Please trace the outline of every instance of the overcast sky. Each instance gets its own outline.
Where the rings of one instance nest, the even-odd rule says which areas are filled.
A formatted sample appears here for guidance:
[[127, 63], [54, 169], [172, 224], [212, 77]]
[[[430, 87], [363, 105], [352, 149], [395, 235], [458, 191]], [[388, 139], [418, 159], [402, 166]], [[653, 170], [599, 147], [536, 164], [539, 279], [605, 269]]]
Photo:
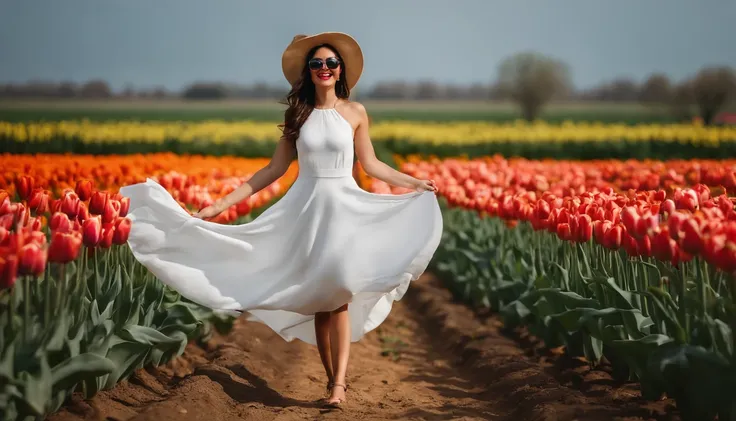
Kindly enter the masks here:
[[244, 84], [261, 81], [286, 85], [280, 67], [280, 55], [294, 34], [328, 31], [346, 31], [358, 39], [367, 58], [361, 86], [370, 86], [379, 80], [414, 80], [425, 79], [455, 83], [490, 82], [501, 59], [521, 50], [536, 50], [569, 63], [576, 86], [585, 87], [623, 75], [640, 80], [653, 71], [664, 71], [677, 80], [690, 75], [706, 64], [736, 64], [736, 0], [343, 0], [0, 0], [0, 83], [26, 81], [31, 79], [83, 81], [93, 78], [105, 78], [116, 90], [129, 83], [137, 87], [163, 86], [176, 90], [196, 80], [215, 80]]

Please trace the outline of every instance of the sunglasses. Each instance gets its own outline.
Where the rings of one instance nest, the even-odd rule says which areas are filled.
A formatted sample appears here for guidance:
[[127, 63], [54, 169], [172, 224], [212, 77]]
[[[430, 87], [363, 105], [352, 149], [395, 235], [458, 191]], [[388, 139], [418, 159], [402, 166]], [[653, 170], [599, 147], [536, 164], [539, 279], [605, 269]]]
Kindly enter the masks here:
[[322, 69], [322, 68], [325, 63], [327, 68], [333, 70], [339, 67], [340, 63], [339, 59], [335, 57], [330, 57], [325, 60], [318, 58], [313, 58], [309, 60], [308, 65], [311, 70], [318, 70]]

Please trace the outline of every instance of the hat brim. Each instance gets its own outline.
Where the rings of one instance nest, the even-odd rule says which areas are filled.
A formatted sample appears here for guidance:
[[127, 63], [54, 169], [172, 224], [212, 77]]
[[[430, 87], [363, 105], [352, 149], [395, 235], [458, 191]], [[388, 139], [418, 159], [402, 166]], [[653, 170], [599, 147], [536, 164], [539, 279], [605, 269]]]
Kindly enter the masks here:
[[293, 85], [298, 81], [306, 64], [306, 57], [309, 51], [316, 46], [323, 44], [328, 44], [334, 47], [340, 55], [345, 66], [345, 75], [348, 88], [351, 89], [356, 85], [362, 74], [363, 68], [363, 56], [362, 51], [357, 41], [348, 34], [337, 32], [326, 32], [319, 34], [305, 37], [293, 42], [287, 47], [282, 56], [282, 70], [289, 83]]

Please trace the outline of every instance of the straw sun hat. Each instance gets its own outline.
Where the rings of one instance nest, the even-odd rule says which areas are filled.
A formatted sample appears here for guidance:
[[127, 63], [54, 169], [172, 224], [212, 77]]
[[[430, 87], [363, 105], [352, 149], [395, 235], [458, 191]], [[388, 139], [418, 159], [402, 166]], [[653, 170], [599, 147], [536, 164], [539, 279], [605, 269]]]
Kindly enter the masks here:
[[335, 32], [326, 32], [310, 36], [304, 35], [296, 35], [284, 52], [282, 56], [282, 70], [287, 80], [292, 85], [298, 81], [306, 64], [307, 53], [314, 47], [323, 44], [328, 44], [335, 48], [341, 57], [346, 71], [343, 75], [347, 78], [346, 82], [349, 89], [352, 89], [357, 83], [362, 73], [364, 60], [361, 48], [355, 39], [345, 33]]

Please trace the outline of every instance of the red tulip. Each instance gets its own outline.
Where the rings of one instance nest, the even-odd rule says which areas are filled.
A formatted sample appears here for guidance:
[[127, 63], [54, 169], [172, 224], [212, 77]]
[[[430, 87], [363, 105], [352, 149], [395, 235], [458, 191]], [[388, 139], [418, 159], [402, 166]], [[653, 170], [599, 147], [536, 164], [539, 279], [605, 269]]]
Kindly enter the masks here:
[[78, 212], [76, 218], [76, 220], [82, 223], [91, 216], [90, 215], [87, 205], [83, 202], [80, 202], [79, 205]]
[[606, 212], [604, 208], [602, 207], [598, 207], [595, 212], [595, 214], [593, 218], [596, 221], [600, 221], [605, 220], [606, 214]]
[[660, 207], [660, 212], [666, 215], [670, 215], [674, 213], [676, 209], [676, 206], [674, 201], [670, 199], [666, 199], [662, 204], [661, 209]]
[[50, 228], [52, 232], [68, 232], [72, 230], [72, 225], [71, 221], [68, 216], [64, 213], [60, 212], [53, 213], [50, 223]]
[[113, 240], [115, 228], [113, 223], [103, 223], [102, 228], [101, 238], [97, 246], [106, 249], [111, 247], [113, 243]]
[[561, 224], [557, 224], [556, 231], [557, 229], [557, 234], [559, 238], [566, 241], [570, 241], [572, 239], [572, 235], [570, 225], [569, 223], [559, 223]]
[[676, 241], [671, 237], [666, 226], [662, 230], [654, 235], [651, 240], [652, 253], [656, 259], [664, 261], [671, 261], [678, 253]]
[[546, 220], [540, 220], [535, 217], [533, 217], [529, 219], [529, 220], [534, 230], [539, 231], [539, 230], [543, 230], [547, 228]]
[[15, 254], [6, 255], [0, 254], [0, 288], [8, 288], [12, 287], [15, 283], [17, 276], [18, 264], [18, 260]]
[[124, 217], [128, 214], [130, 206], [130, 198], [128, 197], [123, 197], [119, 200], [120, 203], [120, 207], [119, 216]]
[[[549, 216], [551, 212], [551, 208], [549, 203], [541, 199], [537, 201], [537, 205], [535, 211], [535, 217], [540, 220], [546, 220]], [[243, 201], [242, 203], [247, 201]]]
[[16, 206], [15, 217], [15, 221], [16, 225], [21, 226], [27, 226], [30, 217], [30, 213], [24, 204], [18, 203]]
[[82, 234], [77, 231], [73, 231], [69, 232], [53, 232], [48, 253], [48, 260], [53, 262], [62, 263], [68, 263], [76, 259], [82, 244]]
[[621, 246], [623, 234], [623, 230], [622, 226], [618, 225], [614, 225], [607, 231], [604, 237], [604, 246], [610, 249], [616, 250]]
[[36, 244], [41, 247], [45, 246], [47, 242], [47, 238], [44, 232], [40, 231], [31, 231], [26, 234], [25, 242], [32, 242]]
[[710, 191], [709, 187], [701, 183], [699, 183], [693, 186], [693, 190], [697, 193], [698, 203], [702, 204], [709, 200], [711, 196], [710, 195]]
[[652, 252], [651, 241], [650, 236], [643, 236], [637, 239], [638, 250], [640, 255], [644, 257], [652, 257]]
[[640, 255], [639, 246], [636, 238], [628, 233], [623, 235], [622, 246], [627, 254], [627, 255], [631, 257], [635, 257]]
[[106, 205], [108, 198], [108, 193], [103, 191], [97, 191], [92, 194], [90, 199], [89, 206], [89, 212], [94, 215], [101, 215], [104, 213]]
[[602, 220], [604, 221], [595, 221], [593, 224], [593, 232], [595, 241], [601, 245], [605, 245], [605, 237], [608, 230], [612, 227], [612, 223], [609, 221]]
[[677, 209], [682, 209], [690, 211], [694, 211], [699, 205], [698, 198], [698, 194], [694, 190], [690, 189], [684, 189], [682, 190], [678, 190], [675, 192], [674, 199]]
[[577, 220], [577, 240], [580, 242], [587, 242], [591, 239], [593, 231], [592, 219], [586, 214], [578, 215]]
[[[114, 244], [121, 245], [125, 244], [128, 240], [131, 228], [131, 221], [127, 218], [121, 217], [116, 220], [112, 242], [113, 241]], [[234, 212], [234, 209], [230, 209]]]
[[91, 198], [92, 194], [93, 186], [93, 182], [88, 179], [82, 179], [77, 181], [75, 188], [75, 191], [81, 201], [86, 201]]
[[38, 188], [31, 194], [30, 200], [28, 202], [28, 207], [32, 210], [37, 214], [46, 213], [50, 211], [50, 202], [51, 200], [49, 191]]
[[15, 219], [15, 215], [13, 214], [6, 214], [1, 216], [0, 217], [0, 227], [4, 228], [7, 230], [12, 230], [15, 224], [14, 225]]
[[2, 245], [5, 240], [9, 237], [10, 233], [10, 231], [4, 227], [2, 226], [0, 226], [0, 245]]
[[677, 240], [679, 237], [682, 225], [684, 221], [689, 218], [684, 214], [679, 212], [675, 212], [668, 217], [667, 224], [669, 232], [673, 239]]
[[20, 274], [39, 276], [44, 273], [47, 259], [47, 252], [37, 244], [33, 242], [24, 245], [20, 251], [19, 268]]
[[621, 221], [626, 229], [630, 232], [635, 232], [640, 216], [637, 211], [635, 207], [631, 206], [627, 206], [622, 209], [621, 214]]
[[100, 241], [102, 237], [102, 223], [100, 215], [95, 215], [85, 220], [82, 224], [83, 244], [88, 247], [95, 247]]
[[638, 238], [650, 235], [656, 231], [660, 226], [658, 213], [651, 214], [647, 213], [638, 220], [635, 232], [631, 234]]
[[690, 254], [698, 254], [703, 247], [703, 241], [700, 228], [695, 218], [689, 218], [683, 222], [681, 227], [683, 235], [680, 243], [684, 251]]
[[17, 177], [15, 181], [16, 191], [21, 200], [27, 200], [31, 194], [33, 190], [34, 183], [34, 179], [32, 176], [22, 175]]
[[720, 196], [716, 199], [717, 204], [719, 208], [723, 213], [727, 215], [729, 212], [734, 210], [734, 204], [725, 194]]
[[105, 203], [105, 208], [102, 214], [102, 220], [107, 223], [114, 222], [119, 215], [119, 211], [121, 206], [120, 202], [110, 199]]
[[61, 199], [61, 207], [60, 211], [67, 215], [71, 219], [75, 219], [79, 213], [80, 203], [81, 203], [79, 197], [73, 192], [67, 192]]
[[61, 211], [61, 206], [62, 200], [60, 199], [52, 199], [50, 203], [50, 213], [62, 212]]
[[0, 200], [0, 216], [5, 215], [9, 213], [12, 213], [14, 208], [12, 203], [9, 198], [7, 196], [1, 199]]

